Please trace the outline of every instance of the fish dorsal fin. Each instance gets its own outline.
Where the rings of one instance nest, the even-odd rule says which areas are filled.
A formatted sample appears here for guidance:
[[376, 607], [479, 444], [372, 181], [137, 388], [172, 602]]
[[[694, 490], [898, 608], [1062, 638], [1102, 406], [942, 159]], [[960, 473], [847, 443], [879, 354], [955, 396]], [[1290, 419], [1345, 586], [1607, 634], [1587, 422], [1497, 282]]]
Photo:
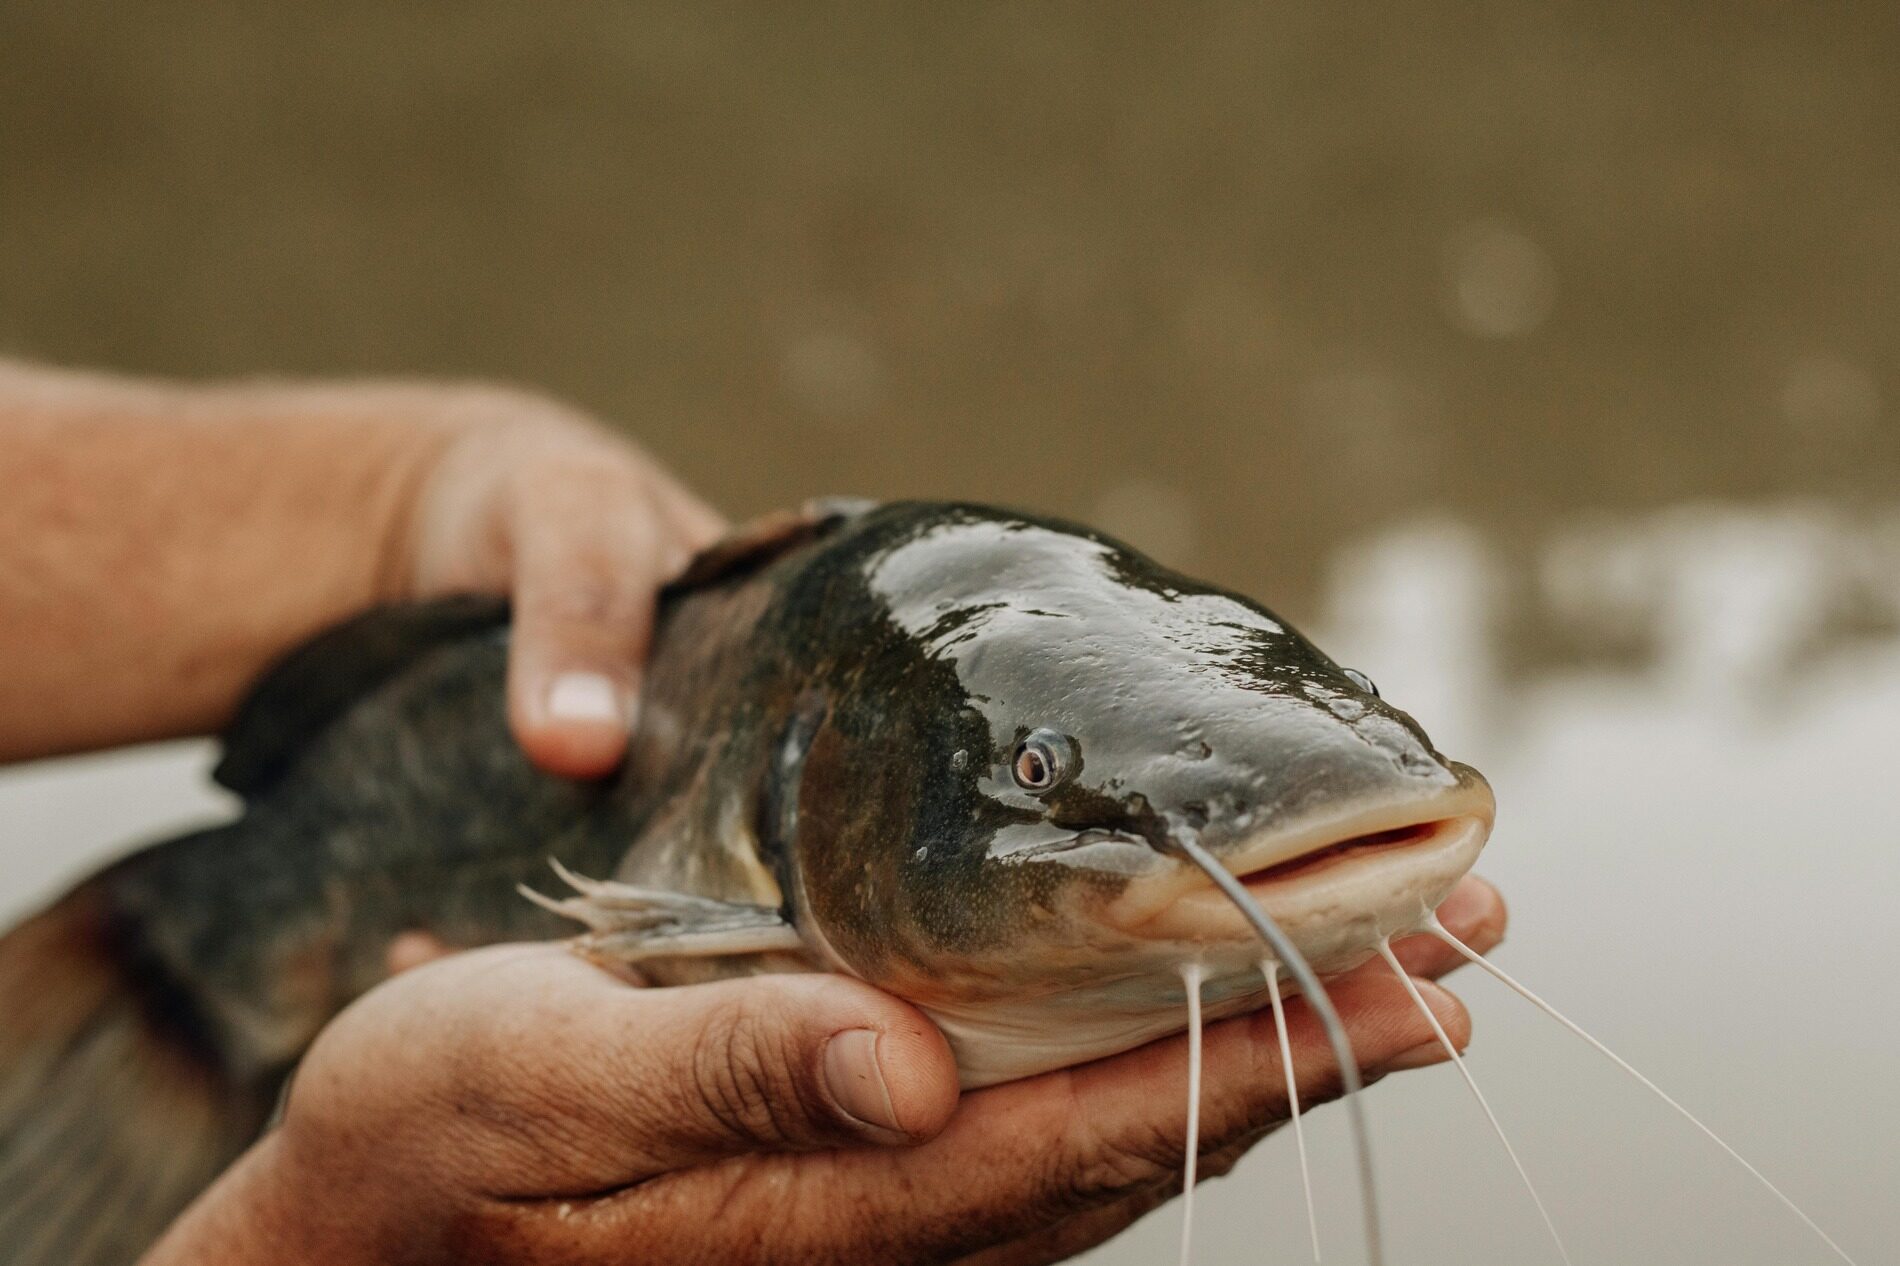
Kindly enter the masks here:
[[509, 609], [505, 599], [481, 595], [461, 595], [424, 602], [380, 607], [336, 626], [296, 648], [268, 672], [247, 696], [224, 736], [224, 754], [213, 775], [220, 784], [242, 795], [254, 795], [269, 786], [308, 742], [357, 702], [434, 648], [469, 635], [507, 626]]
[[810, 500], [795, 510], [774, 511], [746, 522], [698, 555], [668, 588], [669, 592], [700, 588], [749, 574], [797, 547], [824, 536], [839, 525], [876, 507], [875, 501], [842, 497]]
[[[253, 795], [269, 786], [308, 742], [358, 701], [437, 646], [485, 630], [506, 627], [510, 611], [505, 599], [482, 595], [465, 595], [379, 608], [340, 624], [296, 649], [269, 671], [247, 697], [225, 735], [225, 754], [213, 774], [218, 782], [241, 795]], [[798, 509], [765, 515], [739, 528], [697, 556], [665, 592], [675, 594], [744, 576], [876, 506], [868, 500], [836, 498], [810, 501]]]

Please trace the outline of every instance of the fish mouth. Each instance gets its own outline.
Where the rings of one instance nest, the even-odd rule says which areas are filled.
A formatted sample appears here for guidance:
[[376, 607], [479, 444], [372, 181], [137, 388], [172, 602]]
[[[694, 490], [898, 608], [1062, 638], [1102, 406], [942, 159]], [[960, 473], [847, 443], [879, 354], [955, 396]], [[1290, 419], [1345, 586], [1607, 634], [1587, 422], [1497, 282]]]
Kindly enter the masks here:
[[1333, 843], [1292, 859], [1240, 875], [1249, 891], [1258, 898], [1267, 897], [1274, 885], [1316, 872], [1350, 856], [1360, 856], [1373, 851], [1404, 848], [1429, 843], [1467, 819], [1461, 818], [1440, 818], [1389, 829], [1364, 833]]
[[[1367, 807], [1246, 839], [1219, 850], [1219, 859], [1319, 970], [1343, 970], [1388, 936], [1416, 930], [1476, 861], [1495, 819], [1495, 802], [1488, 785], [1473, 771], [1463, 771], [1457, 786], [1428, 798]], [[1178, 871], [1125, 891], [1104, 914], [1118, 930], [1145, 941], [1207, 945], [1259, 941], [1239, 909], [1189, 862]]]

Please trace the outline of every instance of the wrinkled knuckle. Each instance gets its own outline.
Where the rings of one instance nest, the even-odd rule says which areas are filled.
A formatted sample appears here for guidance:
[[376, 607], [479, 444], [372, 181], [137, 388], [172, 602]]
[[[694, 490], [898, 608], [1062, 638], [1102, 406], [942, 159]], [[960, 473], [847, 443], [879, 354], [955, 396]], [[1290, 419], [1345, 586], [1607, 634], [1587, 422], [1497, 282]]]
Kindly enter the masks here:
[[1198, 1175], [1203, 1179], [1223, 1176], [1232, 1171], [1253, 1147], [1273, 1132], [1278, 1127], [1271, 1126], [1261, 1129], [1251, 1129], [1232, 1142], [1214, 1151], [1202, 1154], [1197, 1166]]
[[794, 1056], [783, 1039], [753, 1005], [739, 1004], [722, 1012], [696, 1035], [691, 1060], [691, 1091], [699, 1108], [727, 1134], [772, 1148], [790, 1148], [810, 1144], [813, 1132], [805, 1123], [804, 1098], [797, 1080], [790, 1072]]
[[[1296, 1085], [1301, 1111], [1309, 1111], [1314, 1107], [1340, 1099], [1344, 1093], [1344, 1079], [1337, 1064], [1329, 1060], [1317, 1068], [1301, 1071]], [[1377, 1077], [1376, 1071], [1362, 1068], [1359, 1073], [1362, 1085], [1370, 1086]], [[1273, 1115], [1277, 1118], [1290, 1117], [1290, 1107], [1283, 1097], [1281, 1106]]]
[[1149, 1186], [1169, 1172], [1181, 1158], [1181, 1145], [1159, 1128], [1131, 1137], [1110, 1136], [1083, 1125], [1076, 1127], [1063, 1169], [1055, 1186], [1059, 1202], [1069, 1209], [1086, 1209], [1105, 1204]]

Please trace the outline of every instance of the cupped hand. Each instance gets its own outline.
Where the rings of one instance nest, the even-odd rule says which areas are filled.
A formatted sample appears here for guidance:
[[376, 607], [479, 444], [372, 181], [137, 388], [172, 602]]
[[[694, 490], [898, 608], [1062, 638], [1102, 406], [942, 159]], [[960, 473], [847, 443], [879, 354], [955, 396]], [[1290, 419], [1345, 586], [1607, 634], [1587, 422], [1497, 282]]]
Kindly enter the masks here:
[[[671, 989], [637, 989], [555, 945], [512, 945], [451, 956], [400, 975], [355, 1003], [319, 1038], [296, 1077], [283, 1122], [185, 1215], [152, 1260], [461, 1263], [900, 1263], [963, 1260], [971, 1266], [1018, 1266], [1057, 1261], [1104, 1240], [1179, 1191], [1185, 1135], [1185, 1039], [958, 1097], [955, 1065], [939, 1032], [915, 1008], [856, 981], [831, 975], [774, 976]], [[1201, 1173], [1221, 1172], [1288, 1115], [1270, 1012], [1213, 1024], [1206, 1032]], [[1331, 992], [1368, 1080], [1444, 1058], [1398, 981], [1377, 962], [1333, 982]], [[1296, 998], [1286, 1008], [1296, 1074], [1304, 1105], [1338, 1094], [1339, 1074], [1311, 1010]], [[1500, 940], [1506, 915], [1496, 891], [1469, 878], [1441, 911], [1448, 928], [1481, 950]], [[1415, 937], [1398, 948], [1410, 974], [1431, 979], [1464, 961], [1439, 942]], [[1454, 996], [1423, 982], [1419, 988], [1456, 1042], [1468, 1040], [1469, 1020]]]
[[660, 587], [724, 530], [723, 519], [641, 450], [561, 406], [531, 396], [483, 398], [480, 418], [457, 429], [426, 479], [414, 515], [408, 570], [414, 597], [461, 592], [495, 592], [512, 596], [513, 624], [507, 691], [510, 725], [531, 760], [551, 772], [572, 777], [594, 777], [612, 770], [623, 754], [633, 717]]

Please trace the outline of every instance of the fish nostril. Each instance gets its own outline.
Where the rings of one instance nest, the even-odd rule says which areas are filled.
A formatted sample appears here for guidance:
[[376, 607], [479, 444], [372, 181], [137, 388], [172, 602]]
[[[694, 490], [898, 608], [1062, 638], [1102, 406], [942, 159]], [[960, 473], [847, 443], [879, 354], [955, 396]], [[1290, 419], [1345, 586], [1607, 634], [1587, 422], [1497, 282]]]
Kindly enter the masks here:
[[1205, 828], [1209, 819], [1209, 813], [1207, 805], [1202, 802], [1187, 802], [1182, 807], [1182, 815], [1193, 828], [1197, 830]]

